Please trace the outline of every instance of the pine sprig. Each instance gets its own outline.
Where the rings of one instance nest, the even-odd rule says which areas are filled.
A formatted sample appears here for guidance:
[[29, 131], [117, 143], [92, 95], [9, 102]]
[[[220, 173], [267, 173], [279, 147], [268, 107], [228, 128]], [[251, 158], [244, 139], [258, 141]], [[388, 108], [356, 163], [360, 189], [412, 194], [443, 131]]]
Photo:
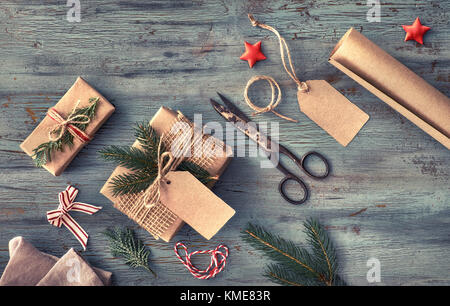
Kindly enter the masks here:
[[337, 273], [337, 257], [335, 249], [329, 237], [321, 224], [317, 220], [311, 219], [307, 219], [304, 224], [305, 228], [304, 232], [306, 233], [307, 237], [307, 242], [311, 247], [314, 256], [322, 264], [316, 265], [320, 270], [321, 275], [324, 275], [328, 283], [332, 284], [334, 282], [335, 276]]
[[135, 194], [147, 189], [153, 182], [157, 176], [157, 172], [153, 171], [139, 170], [135, 172], [124, 173], [116, 176], [112, 178], [111, 183], [111, 187], [114, 197], [119, 195], [130, 194]]
[[157, 277], [156, 273], [150, 268], [148, 263], [150, 254], [150, 250], [146, 248], [142, 241], [136, 238], [133, 231], [128, 228], [114, 228], [114, 229], [105, 231], [104, 233], [107, 237], [109, 239], [111, 255], [115, 257], [120, 257], [124, 259], [126, 264], [134, 268], [141, 267], [152, 273], [156, 277]]
[[249, 243], [255, 248], [261, 251], [271, 259], [276, 262], [292, 270], [296, 270], [307, 278], [320, 278], [320, 274], [316, 271], [314, 262], [307, 250], [297, 247], [291, 240], [286, 240], [267, 231], [262, 227], [253, 224], [249, 224], [243, 233], [243, 239]]
[[282, 238], [267, 231], [262, 227], [255, 225], [249, 223], [247, 227], [242, 233], [243, 239], [257, 249], [261, 251], [276, 263], [269, 265], [266, 269], [265, 274], [270, 280], [280, 284], [286, 285], [307, 286], [313, 285], [318, 286], [345, 285], [345, 282], [337, 275], [338, 267], [336, 252], [326, 232], [323, 228], [317, 221], [310, 219], [304, 223], [306, 233], [308, 237], [307, 243], [311, 246], [312, 253], [306, 249], [298, 246], [293, 242]]
[[[157, 134], [154, 130], [150, 125], [149, 122], [142, 122], [136, 124], [135, 131], [135, 137], [139, 142], [141, 146], [148, 155], [152, 157], [153, 160], [157, 160], [157, 155], [159, 143], [159, 138]], [[161, 143], [161, 151], [165, 151], [164, 145]]]
[[[115, 162], [119, 165], [124, 167], [131, 171], [131, 172], [118, 175], [111, 180], [111, 188], [114, 196], [129, 194], [135, 194], [147, 189], [151, 185], [158, 175], [158, 148], [160, 140], [157, 134], [148, 122], [136, 123], [135, 132], [135, 136], [139, 143], [141, 148], [121, 146], [112, 146], [102, 149], [99, 153], [105, 160]], [[203, 168], [191, 162], [184, 161], [178, 166], [177, 170], [184, 171], [188, 171], [204, 184], [206, 184], [215, 179]], [[163, 144], [161, 144], [161, 152], [165, 151]]]
[[301, 274], [300, 274], [295, 271], [288, 269], [282, 265], [276, 264], [269, 264], [264, 272], [264, 276], [272, 281], [281, 285], [298, 286], [312, 286], [316, 285], [316, 281], [310, 278], [305, 277]]
[[196, 164], [191, 162], [186, 161], [182, 161], [184, 162], [181, 162], [177, 169], [177, 170], [182, 171], [188, 171], [195, 176], [198, 180], [204, 184], [206, 184], [215, 179], [215, 178], [210, 176], [209, 172], [204, 169]]
[[[63, 151], [65, 146], [72, 147], [73, 143], [73, 135], [66, 130], [60, 139], [56, 141], [49, 141], [41, 144], [33, 150], [33, 154], [32, 157], [36, 166], [40, 167], [44, 166], [47, 162], [51, 162], [52, 158], [52, 153], [58, 151]], [[90, 105], [75, 110], [74, 115], [83, 115], [88, 116], [89, 119], [92, 119], [95, 115], [99, 99], [99, 97], [90, 97], [89, 100]], [[84, 132], [88, 124], [74, 123], [72, 124], [80, 129]]]
[[154, 168], [157, 170], [157, 163], [153, 159], [149, 159], [147, 153], [135, 147], [117, 146], [111, 146], [103, 149], [99, 151], [105, 160], [116, 162], [120, 166], [121, 166], [133, 171], [142, 170], [146, 170]]

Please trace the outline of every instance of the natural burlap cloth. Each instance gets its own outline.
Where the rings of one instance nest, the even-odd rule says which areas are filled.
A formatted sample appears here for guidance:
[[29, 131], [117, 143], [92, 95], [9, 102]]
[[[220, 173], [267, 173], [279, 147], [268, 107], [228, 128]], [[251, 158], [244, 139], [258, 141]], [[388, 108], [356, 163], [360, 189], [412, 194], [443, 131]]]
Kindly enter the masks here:
[[75, 251], [71, 249], [61, 258], [56, 257], [39, 251], [30, 243], [22, 237], [16, 237], [9, 241], [9, 249], [10, 259], [0, 279], [0, 286], [99, 286], [110, 285], [112, 273], [107, 271], [92, 267]]

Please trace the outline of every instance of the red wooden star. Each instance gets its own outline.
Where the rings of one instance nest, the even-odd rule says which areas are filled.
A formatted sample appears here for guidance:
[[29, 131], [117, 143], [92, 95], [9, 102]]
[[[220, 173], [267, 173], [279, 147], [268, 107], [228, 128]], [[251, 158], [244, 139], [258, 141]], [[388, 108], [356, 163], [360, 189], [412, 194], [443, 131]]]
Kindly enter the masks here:
[[262, 52], [261, 51], [261, 41], [258, 42], [253, 45], [245, 41], [245, 45], [246, 51], [241, 55], [240, 59], [243, 60], [247, 60], [250, 67], [251, 69], [257, 61], [265, 60], [266, 58]]
[[421, 24], [419, 17], [418, 16], [412, 25], [402, 25], [403, 28], [406, 32], [405, 41], [412, 40], [414, 40], [421, 44], [423, 44], [423, 37], [425, 33], [431, 29], [430, 27], [424, 26]]

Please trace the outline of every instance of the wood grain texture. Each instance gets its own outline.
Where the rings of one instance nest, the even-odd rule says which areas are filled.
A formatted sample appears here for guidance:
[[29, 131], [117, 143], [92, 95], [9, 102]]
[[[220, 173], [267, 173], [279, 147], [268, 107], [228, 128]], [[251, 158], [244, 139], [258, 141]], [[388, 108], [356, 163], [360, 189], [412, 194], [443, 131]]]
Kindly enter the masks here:
[[[338, 248], [344, 277], [352, 285], [366, 285], [367, 260], [374, 256], [381, 261], [381, 285], [432, 284], [450, 284], [450, 264], [449, 151], [327, 62], [329, 51], [352, 25], [445, 94], [450, 96], [450, 1], [411, 0], [382, 2], [380, 23], [368, 23], [366, 1], [341, 0], [259, 1], [157, 1], [81, 0], [81, 23], [67, 23], [65, 1], [4, 0], [0, 6], [0, 200], [0, 273], [8, 262], [8, 241], [16, 235], [24, 236], [42, 251], [61, 256], [71, 247], [81, 248], [66, 229], [53, 228], [46, 221], [45, 212], [56, 207], [58, 193], [70, 183], [80, 188], [78, 200], [105, 207], [97, 216], [73, 215], [90, 234], [88, 250], [82, 254], [94, 265], [112, 271], [116, 285], [251, 285], [272, 284], [261, 277], [266, 259], [241, 240], [238, 232], [249, 221], [266, 226], [270, 230], [300, 243], [304, 241], [302, 222], [309, 216], [317, 217], [327, 226]], [[256, 121], [274, 121], [280, 124], [280, 142], [299, 154], [314, 148], [326, 155], [332, 163], [332, 176], [324, 182], [307, 181], [311, 189], [311, 198], [306, 205], [298, 207], [287, 204], [278, 194], [277, 185], [282, 176], [275, 169], [261, 169], [257, 158], [235, 158], [213, 191], [236, 210], [236, 216], [210, 241], [206, 241], [188, 226], [183, 227], [173, 241], [186, 240], [191, 249], [213, 247], [222, 242], [232, 250], [226, 270], [211, 281], [196, 281], [177, 260], [172, 250], [173, 244], [156, 241], [118, 211], [98, 192], [115, 166], [99, 159], [97, 151], [105, 145], [131, 145], [134, 140], [132, 128], [134, 122], [150, 119], [161, 105], [180, 110], [189, 117], [201, 112], [204, 121], [223, 122], [207, 103], [220, 90], [250, 113], [243, 101], [242, 93], [247, 80], [255, 74], [267, 74], [279, 81], [283, 92], [283, 100], [277, 111], [300, 120], [298, 124], [284, 121], [271, 114], [258, 115]], [[30, 158], [18, 149], [20, 143], [73, 83], [77, 76], [82, 76], [116, 106], [116, 112], [60, 177], [53, 177], [44, 170], [34, 168]], [[278, 51], [278, 42], [272, 33], [251, 26], [246, 16], [249, 12], [265, 23], [276, 27], [288, 41], [299, 78], [304, 79], [325, 79], [372, 117], [347, 149], [341, 146], [299, 111], [294, 84], [282, 69]], [[115, 225], [132, 226], [152, 250], [152, 266], [159, 275], [158, 280], [140, 270], [132, 270], [110, 255], [102, 231]], [[425, 37], [425, 46], [405, 41], [401, 24], [411, 24], [417, 16], [432, 29]], [[252, 43], [262, 39], [263, 51], [268, 59], [249, 70], [247, 63], [238, 59], [244, 49], [244, 39]], [[262, 84], [251, 91], [254, 101], [262, 106], [269, 98], [269, 88]], [[199, 259], [195, 262], [206, 264], [207, 258]]]

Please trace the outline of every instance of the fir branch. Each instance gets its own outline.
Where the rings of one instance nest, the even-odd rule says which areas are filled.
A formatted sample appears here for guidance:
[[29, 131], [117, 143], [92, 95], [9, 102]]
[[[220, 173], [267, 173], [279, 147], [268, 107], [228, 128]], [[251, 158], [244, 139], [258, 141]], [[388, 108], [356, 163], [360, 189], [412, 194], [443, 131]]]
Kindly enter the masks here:
[[265, 253], [271, 259], [291, 269], [299, 270], [299, 266], [301, 272], [311, 278], [320, 278], [320, 274], [315, 270], [314, 263], [309, 253], [305, 249], [297, 247], [292, 241], [286, 240], [267, 231], [262, 227], [255, 225], [249, 223], [243, 234], [243, 239], [259, 250]]
[[135, 172], [125, 173], [113, 177], [110, 183], [112, 191], [114, 196], [129, 194], [135, 194], [147, 189], [153, 182], [157, 176], [157, 171], [158, 170], [154, 171], [139, 170]]
[[327, 265], [319, 265], [319, 267], [325, 268], [320, 271], [322, 275], [325, 275], [328, 283], [333, 284], [337, 269], [337, 257], [336, 252], [330, 239], [323, 227], [319, 223], [318, 221], [311, 218], [304, 222], [305, 232], [307, 236], [307, 242], [311, 247], [314, 255], [317, 259], [319, 261]]
[[[157, 134], [154, 130], [150, 125], [149, 122], [144, 122], [140, 123], [136, 123], [135, 132], [135, 136], [144, 150], [152, 159], [157, 160], [157, 156], [158, 148], [160, 140]], [[161, 151], [165, 151], [164, 145], [161, 143]]]
[[[135, 135], [141, 147], [142, 148], [117, 146], [110, 146], [99, 151], [100, 155], [106, 160], [115, 162], [133, 172], [131, 172], [119, 175], [113, 178], [111, 182], [111, 186], [114, 196], [128, 194], [138, 193], [148, 188], [156, 178], [158, 174], [158, 148], [160, 140], [157, 134], [147, 121], [142, 123], [137, 123], [135, 129]], [[183, 161], [176, 170], [184, 171], [188, 171], [204, 184], [206, 184], [215, 179], [206, 170], [192, 162]], [[164, 153], [165, 149], [163, 145], [160, 150]]]
[[[33, 150], [33, 154], [32, 157], [36, 166], [41, 167], [52, 160], [52, 153], [56, 151], [63, 151], [65, 146], [72, 147], [73, 143], [73, 135], [66, 130], [60, 139], [56, 141], [49, 141], [41, 144]], [[99, 99], [98, 97], [91, 97], [89, 100], [90, 105], [75, 110], [74, 115], [85, 115], [92, 119], [95, 115]], [[88, 124], [74, 123], [72, 124], [80, 129], [84, 132]]]
[[312, 254], [307, 249], [296, 246], [292, 241], [284, 239], [267, 231], [263, 228], [249, 223], [247, 227], [242, 233], [243, 239], [272, 259], [276, 264], [269, 265], [266, 270], [265, 274], [270, 280], [283, 285], [302, 285], [306, 286], [315, 285], [346, 285], [341, 277], [337, 275], [338, 267], [336, 252], [326, 232], [323, 228], [317, 221], [310, 219], [304, 223], [306, 233], [308, 237], [307, 243], [311, 246]]
[[105, 160], [112, 161], [118, 163], [118, 165], [126, 168], [133, 171], [142, 170], [146, 170], [150, 171], [153, 170], [157, 171], [158, 166], [156, 160], [148, 158], [148, 155], [143, 151], [135, 147], [121, 146], [111, 146], [103, 149], [99, 151], [99, 152]]
[[33, 150], [33, 154], [32, 156], [36, 167], [41, 167], [52, 160], [51, 157], [52, 152], [57, 151], [62, 151], [63, 144], [62, 141], [52, 142], [54, 141], [50, 141], [41, 144]]
[[211, 176], [208, 171], [207, 171], [201, 167], [194, 163], [186, 161], [183, 161], [177, 168], [177, 170], [182, 171], [188, 171], [192, 174], [201, 182], [206, 185], [207, 184], [212, 181], [216, 179], [217, 178], [211, 177]]
[[134, 233], [131, 229], [127, 228], [117, 228], [105, 231], [104, 233], [107, 237], [109, 241], [110, 245], [110, 251], [113, 257], [120, 257], [124, 259], [126, 264], [134, 268], [141, 267], [152, 273], [156, 277], [157, 277], [156, 273], [150, 268], [148, 263], [150, 254], [150, 250], [146, 248], [142, 241], [136, 238]]
[[277, 264], [269, 264], [265, 271], [264, 276], [268, 278], [272, 281], [279, 284], [283, 285], [292, 286], [311, 286], [324, 285], [315, 279], [317, 278], [308, 278], [301, 274], [286, 268], [285, 266]]

